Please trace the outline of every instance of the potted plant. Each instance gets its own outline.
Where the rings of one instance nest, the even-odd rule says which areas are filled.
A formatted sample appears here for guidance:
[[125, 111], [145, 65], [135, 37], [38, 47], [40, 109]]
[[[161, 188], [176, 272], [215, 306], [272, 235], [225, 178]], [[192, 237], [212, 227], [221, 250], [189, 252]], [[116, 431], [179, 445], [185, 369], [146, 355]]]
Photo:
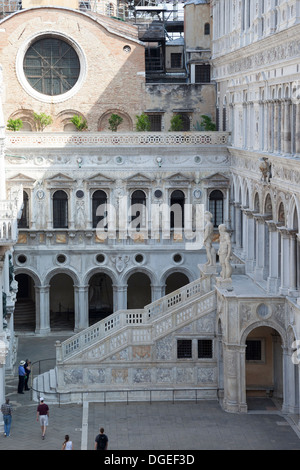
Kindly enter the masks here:
[[114, 132], [116, 132], [119, 125], [123, 122], [123, 118], [117, 114], [112, 114], [109, 119], [108, 121], [109, 123], [109, 129]]
[[209, 116], [205, 115], [201, 115], [202, 120], [201, 122], [201, 126], [203, 126], [204, 131], [216, 131], [216, 124], [212, 122], [212, 120]]
[[142, 115], [136, 115], [137, 120], [136, 123], [136, 131], [141, 132], [150, 131], [151, 127], [149, 116], [144, 113], [140, 114]]
[[36, 122], [36, 126], [38, 131], [42, 131], [49, 125], [53, 122], [52, 117], [44, 113], [40, 113], [40, 114], [34, 112], [34, 119]]
[[171, 118], [171, 126], [169, 130], [170, 131], [174, 131], [178, 132], [183, 131], [183, 121], [180, 115], [176, 114]]
[[7, 130], [14, 131], [18, 131], [23, 127], [23, 123], [21, 119], [9, 119], [7, 123]]
[[79, 115], [75, 115], [71, 118], [71, 122], [74, 124], [78, 131], [82, 131], [87, 129], [88, 128], [87, 121], [80, 116]]

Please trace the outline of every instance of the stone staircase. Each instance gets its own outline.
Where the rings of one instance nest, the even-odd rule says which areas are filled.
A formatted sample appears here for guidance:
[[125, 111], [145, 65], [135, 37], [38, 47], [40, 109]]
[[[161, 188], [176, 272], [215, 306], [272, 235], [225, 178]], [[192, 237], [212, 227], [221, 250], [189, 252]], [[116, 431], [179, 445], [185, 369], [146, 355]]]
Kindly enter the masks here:
[[17, 301], [15, 305], [14, 316], [14, 328], [16, 332], [21, 331], [34, 331], [35, 327], [35, 304], [31, 299], [25, 300], [22, 299]]
[[[56, 364], [55, 368], [36, 377], [33, 383], [34, 399], [38, 399], [42, 394], [48, 402], [63, 402], [82, 401], [87, 394], [97, 399], [105, 393], [120, 391], [119, 395], [128, 390], [174, 388], [179, 389], [188, 388], [192, 390], [199, 389], [197, 381], [201, 384], [201, 390], [216, 390], [216, 381], [211, 377], [215, 376], [216, 362], [215, 357], [210, 361], [178, 361], [174, 354], [175, 335], [193, 337], [198, 327], [199, 337], [205, 336], [211, 338], [215, 336], [214, 318], [216, 307], [216, 291], [207, 289], [207, 280], [201, 278], [152, 303], [140, 310], [126, 310], [118, 311], [65, 341], [57, 345]], [[171, 376], [178, 369], [176, 385]]]

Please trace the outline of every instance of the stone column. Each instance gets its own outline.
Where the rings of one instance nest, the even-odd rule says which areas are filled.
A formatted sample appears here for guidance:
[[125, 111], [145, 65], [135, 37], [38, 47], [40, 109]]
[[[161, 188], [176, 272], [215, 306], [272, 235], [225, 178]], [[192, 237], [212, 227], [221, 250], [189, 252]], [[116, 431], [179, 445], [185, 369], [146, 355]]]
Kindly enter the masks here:
[[279, 272], [279, 252], [280, 250], [279, 241], [278, 224], [271, 220], [272, 221], [267, 221], [269, 232], [269, 275], [267, 281], [267, 292], [270, 294], [277, 294], [279, 287], [280, 283]]
[[50, 285], [45, 286], [35, 286], [35, 290], [36, 296], [35, 294], [36, 314], [36, 334], [46, 335], [51, 332], [50, 327]]
[[283, 128], [282, 137], [282, 151], [286, 154], [290, 154], [291, 152], [291, 101], [289, 100], [285, 100], [283, 105], [284, 113], [284, 122], [282, 128]]
[[265, 234], [265, 230], [264, 223], [265, 225], [265, 220], [263, 216], [255, 213], [256, 227], [256, 254], [255, 258], [256, 260], [254, 272], [255, 276], [255, 280], [259, 281], [263, 280], [264, 272], [265, 250], [265, 240], [264, 242]]
[[293, 297], [298, 297], [299, 293], [297, 289], [297, 239], [296, 235], [297, 231], [291, 230], [289, 232], [289, 286], [288, 295], [292, 296]]
[[127, 284], [125, 285], [113, 285], [113, 294], [114, 312], [119, 310], [123, 310], [127, 309]]
[[271, 100], [269, 101], [268, 102], [268, 141], [267, 148], [264, 150], [269, 150], [267, 151], [272, 152], [273, 150], [273, 133], [274, 129], [273, 118], [273, 114], [274, 104], [272, 100]]
[[278, 229], [281, 235], [281, 283], [279, 293], [283, 295], [288, 295], [289, 283], [289, 274], [290, 276], [289, 269], [290, 248], [289, 237], [289, 230], [285, 227], [281, 227]]
[[295, 150], [296, 154], [300, 154], [300, 103], [297, 103], [296, 106], [296, 114], [295, 133]]
[[165, 286], [157, 285], [158, 286], [152, 285], [151, 286], [151, 302], [153, 302], [160, 299], [164, 294]]
[[245, 387], [245, 346], [242, 347], [235, 344], [224, 344], [224, 395], [223, 406], [225, 411], [238, 413], [239, 412], [247, 412], [246, 394]]
[[276, 153], [278, 153], [279, 149], [279, 112], [280, 102], [276, 100], [274, 104], [274, 146], [273, 146], [275, 154]]
[[241, 248], [241, 235], [242, 231], [241, 222], [241, 205], [240, 203], [236, 203], [234, 204], [235, 210], [235, 247], [238, 252]]
[[75, 319], [74, 332], [78, 332], [88, 327], [89, 325], [89, 308], [88, 297], [89, 287], [88, 285], [84, 286], [80, 286], [74, 285], [74, 306], [75, 310], [74, 315], [75, 315]]
[[254, 234], [255, 226], [252, 210], [246, 209], [244, 213], [246, 221], [245, 232], [245, 263], [246, 273], [252, 273], [254, 268], [254, 261], [255, 257], [254, 248], [255, 232]]

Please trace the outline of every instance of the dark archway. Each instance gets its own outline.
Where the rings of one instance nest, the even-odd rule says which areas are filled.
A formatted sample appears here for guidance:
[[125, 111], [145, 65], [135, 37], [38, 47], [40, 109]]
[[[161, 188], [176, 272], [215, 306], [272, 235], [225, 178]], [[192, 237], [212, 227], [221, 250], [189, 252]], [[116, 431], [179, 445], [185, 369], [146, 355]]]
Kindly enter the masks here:
[[74, 330], [74, 292], [73, 281], [71, 277], [64, 273], [60, 273], [53, 276], [50, 281], [50, 326], [51, 330]]
[[93, 275], [89, 282], [89, 324], [91, 325], [101, 320], [109, 315], [113, 313], [113, 291], [112, 280], [107, 274], [99, 272]]
[[145, 273], [137, 272], [129, 277], [127, 285], [128, 285], [127, 290], [127, 309], [140, 309], [147, 305], [151, 303], [151, 282], [149, 277]]
[[35, 331], [36, 323], [36, 317], [35, 294], [35, 287], [33, 279], [27, 274], [21, 273], [15, 276], [15, 279], [18, 283], [17, 301], [16, 301], [14, 313], [14, 331]]
[[182, 287], [186, 285], [190, 282], [188, 278], [184, 273], [178, 272], [174, 272], [168, 276], [166, 280], [165, 295], [167, 295]]

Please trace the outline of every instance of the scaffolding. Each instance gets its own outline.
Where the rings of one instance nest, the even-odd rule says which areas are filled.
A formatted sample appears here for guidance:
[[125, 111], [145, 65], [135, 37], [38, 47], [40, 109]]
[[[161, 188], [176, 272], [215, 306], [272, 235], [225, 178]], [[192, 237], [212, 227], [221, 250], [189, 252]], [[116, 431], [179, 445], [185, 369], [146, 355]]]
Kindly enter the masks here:
[[8, 16], [17, 11], [22, 9], [22, 1], [16, 0], [0, 0], [0, 19], [2, 19], [7, 16]]

